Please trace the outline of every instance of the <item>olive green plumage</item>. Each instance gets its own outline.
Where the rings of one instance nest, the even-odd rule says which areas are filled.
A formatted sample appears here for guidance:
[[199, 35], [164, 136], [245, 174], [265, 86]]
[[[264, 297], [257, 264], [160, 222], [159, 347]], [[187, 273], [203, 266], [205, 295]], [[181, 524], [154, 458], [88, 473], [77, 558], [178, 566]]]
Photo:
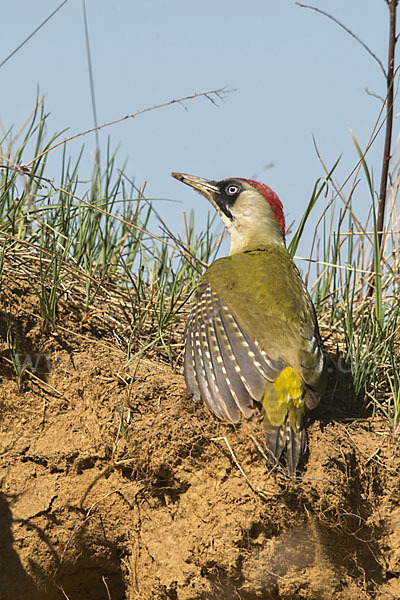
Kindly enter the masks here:
[[281, 360], [295, 369], [309, 385], [317, 384], [314, 380], [315, 358], [309, 351], [309, 342], [316, 337], [317, 325], [313, 305], [296, 267], [285, 247], [267, 246], [260, 250], [245, 252], [220, 259], [214, 262], [205, 273], [200, 285], [209, 282], [213, 290], [229, 307], [246, 331], [257, 332], [257, 340], [273, 360]]
[[214, 262], [200, 280], [185, 331], [184, 371], [187, 388], [198, 399], [202, 398], [217, 417], [233, 423], [253, 415], [258, 405], [261, 409], [266, 441], [274, 465], [284, 452], [289, 473], [294, 474], [300, 457], [306, 445], [305, 420], [308, 410], [317, 406], [325, 386], [324, 357], [313, 304], [296, 267], [285, 246], [285, 222], [282, 204], [274, 192], [266, 185], [249, 179], [227, 179], [220, 181], [212, 181], [190, 175], [174, 173], [174, 177], [197, 190], [207, 198], [216, 209], [230, 235], [230, 255]]
[[279, 458], [285, 446], [289, 471], [294, 472], [300, 455], [305, 447], [304, 421], [308, 408], [315, 407], [324, 388], [323, 357], [314, 308], [296, 267], [284, 246], [271, 245], [260, 249], [232, 255], [215, 261], [200, 280], [186, 330], [185, 375], [187, 386], [196, 396], [200, 395], [219, 418], [233, 422], [252, 415], [255, 400], [262, 404], [267, 445], [274, 457]]

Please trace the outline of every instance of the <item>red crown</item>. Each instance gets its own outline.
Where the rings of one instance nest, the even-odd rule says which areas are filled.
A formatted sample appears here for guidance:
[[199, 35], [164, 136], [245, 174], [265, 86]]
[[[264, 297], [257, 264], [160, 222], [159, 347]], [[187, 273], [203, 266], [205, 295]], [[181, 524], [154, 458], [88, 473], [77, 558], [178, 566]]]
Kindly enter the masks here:
[[264, 184], [251, 179], [239, 178], [239, 179], [248, 183], [263, 195], [270, 205], [276, 219], [280, 226], [283, 236], [285, 236], [285, 221], [282, 204], [279, 198], [273, 190]]

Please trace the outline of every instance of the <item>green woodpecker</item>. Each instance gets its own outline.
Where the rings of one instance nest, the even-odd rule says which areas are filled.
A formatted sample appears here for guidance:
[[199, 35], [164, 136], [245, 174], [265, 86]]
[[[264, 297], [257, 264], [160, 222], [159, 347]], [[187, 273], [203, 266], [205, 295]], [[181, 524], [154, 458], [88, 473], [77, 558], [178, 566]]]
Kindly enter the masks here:
[[211, 181], [187, 174], [172, 173], [173, 177], [194, 188], [208, 199], [217, 211], [230, 235], [230, 256], [216, 260], [207, 270], [200, 280], [185, 330], [184, 374], [187, 387], [196, 399], [202, 398], [210, 409], [219, 419], [233, 423], [252, 416], [257, 403], [261, 404], [267, 446], [271, 453], [271, 462], [275, 465], [285, 451], [288, 471], [293, 475], [306, 445], [305, 420], [308, 410], [316, 407], [325, 388], [324, 357], [314, 308], [311, 299], [285, 244], [285, 222], [282, 205], [276, 194], [266, 185], [252, 180], [239, 178]]

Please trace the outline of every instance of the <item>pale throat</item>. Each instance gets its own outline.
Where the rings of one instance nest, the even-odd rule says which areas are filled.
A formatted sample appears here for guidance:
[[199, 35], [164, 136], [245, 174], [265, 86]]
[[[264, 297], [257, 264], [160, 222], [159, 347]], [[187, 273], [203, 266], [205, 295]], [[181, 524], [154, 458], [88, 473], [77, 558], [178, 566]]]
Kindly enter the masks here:
[[225, 215], [219, 211], [222, 219], [230, 235], [231, 240], [230, 249], [230, 255], [250, 250], [267, 247], [271, 245], [278, 245], [285, 248], [284, 237], [282, 233], [280, 225], [276, 219], [271, 207], [263, 196], [252, 189], [242, 192], [237, 200], [231, 208], [232, 219], [228, 219]]
[[230, 237], [230, 250], [229, 255], [240, 253], [246, 251], [267, 247], [271, 245], [277, 245], [285, 247], [285, 242], [280, 227], [275, 218], [265, 215], [258, 219], [254, 220], [254, 215], [250, 219], [243, 218], [243, 214], [239, 223], [235, 218], [227, 227]]

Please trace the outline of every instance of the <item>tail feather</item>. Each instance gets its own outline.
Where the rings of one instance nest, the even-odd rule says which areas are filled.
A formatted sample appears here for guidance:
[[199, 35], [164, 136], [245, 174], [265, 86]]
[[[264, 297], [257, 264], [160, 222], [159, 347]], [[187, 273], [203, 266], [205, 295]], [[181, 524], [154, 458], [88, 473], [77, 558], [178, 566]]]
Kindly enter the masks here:
[[304, 452], [307, 445], [307, 441], [305, 429], [301, 429], [299, 432], [295, 432], [292, 428], [289, 423], [286, 423], [287, 438], [286, 449], [286, 462], [288, 470], [291, 476], [294, 475], [300, 458]]
[[285, 455], [288, 472], [292, 476], [295, 474], [300, 458], [305, 451], [307, 446], [307, 441], [305, 429], [303, 428], [299, 431], [294, 431], [287, 419], [280, 427], [272, 426], [268, 423], [266, 415], [264, 417], [264, 427], [266, 439], [266, 445], [270, 453], [270, 459], [271, 465], [275, 466], [279, 461], [283, 454]]
[[270, 453], [270, 461], [273, 466], [277, 464], [286, 446], [286, 436], [284, 427], [277, 427], [271, 426], [268, 422], [268, 430], [266, 426], [265, 417], [264, 418], [264, 426], [266, 437], [266, 445]]
[[287, 367], [281, 373], [275, 382], [266, 382], [266, 388], [262, 403], [264, 415], [264, 427], [266, 438], [266, 445], [271, 453], [271, 461], [274, 465], [280, 460], [281, 456], [285, 454], [287, 467], [290, 475], [294, 475], [300, 458], [306, 447], [306, 434], [304, 428], [304, 420], [308, 410], [305, 400], [307, 389], [306, 384], [294, 369]]

